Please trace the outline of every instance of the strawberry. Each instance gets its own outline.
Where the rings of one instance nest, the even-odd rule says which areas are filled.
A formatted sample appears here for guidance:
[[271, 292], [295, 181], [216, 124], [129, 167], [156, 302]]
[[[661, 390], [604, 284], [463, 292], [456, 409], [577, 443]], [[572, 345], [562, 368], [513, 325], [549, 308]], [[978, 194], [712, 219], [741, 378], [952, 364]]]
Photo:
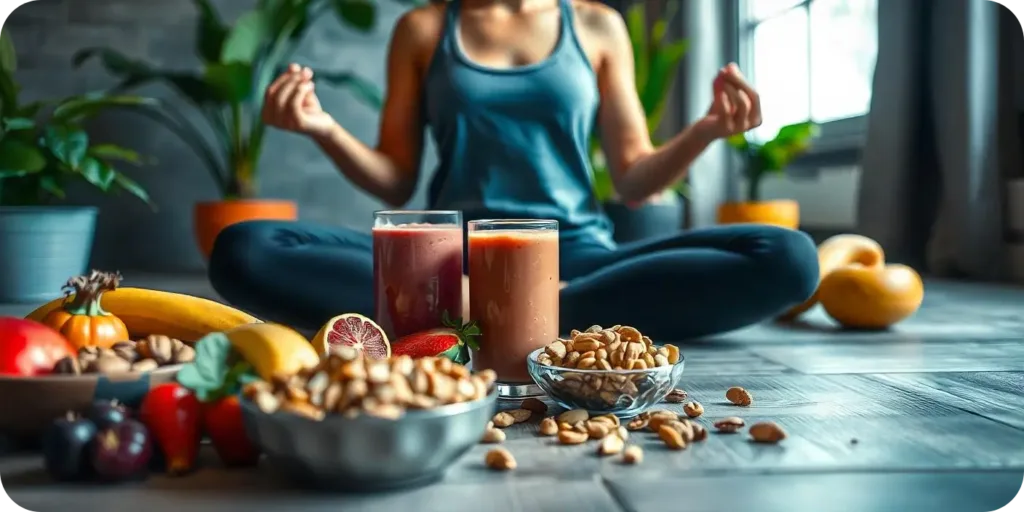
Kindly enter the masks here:
[[393, 356], [406, 355], [414, 358], [431, 357], [446, 357], [457, 363], [464, 364], [469, 363], [469, 349], [479, 349], [476, 339], [480, 334], [480, 328], [473, 322], [463, 323], [461, 318], [451, 320], [446, 310], [442, 319], [443, 327], [411, 334], [392, 342], [392, 352]]

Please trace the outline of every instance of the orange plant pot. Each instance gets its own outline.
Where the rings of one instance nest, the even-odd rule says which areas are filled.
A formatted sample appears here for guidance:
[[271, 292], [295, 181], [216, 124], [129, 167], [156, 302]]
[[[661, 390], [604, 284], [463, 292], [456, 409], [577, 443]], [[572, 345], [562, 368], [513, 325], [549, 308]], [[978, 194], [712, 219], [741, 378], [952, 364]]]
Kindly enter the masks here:
[[196, 203], [194, 211], [194, 231], [199, 248], [204, 257], [208, 259], [213, 248], [215, 240], [222, 230], [231, 225], [252, 220], [273, 220], [296, 221], [298, 216], [298, 207], [293, 201], [266, 200], [231, 200]]
[[718, 224], [729, 224], [752, 223], [773, 225], [796, 230], [799, 226], [799, 204], [792, 200], [775, 200], [771, 201], [743, 202], [723, 203], [718, 207]]

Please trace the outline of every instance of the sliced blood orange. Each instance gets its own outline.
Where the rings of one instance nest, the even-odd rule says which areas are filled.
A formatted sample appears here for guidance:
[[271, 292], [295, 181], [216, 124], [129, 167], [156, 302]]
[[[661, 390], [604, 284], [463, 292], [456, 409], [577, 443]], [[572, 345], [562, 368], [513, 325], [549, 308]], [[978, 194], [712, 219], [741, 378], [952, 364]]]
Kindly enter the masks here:
[[313, 339], [314, 346], [323, 354], [328, 354], [332, 346], [350, 346], [365, 353], [368, 358], [379, 359], [390, 357], [391, 351], [389, 340], [381, 328], [373, 321], [359, 314], [350, 313], [337, 316], [326, 323]]

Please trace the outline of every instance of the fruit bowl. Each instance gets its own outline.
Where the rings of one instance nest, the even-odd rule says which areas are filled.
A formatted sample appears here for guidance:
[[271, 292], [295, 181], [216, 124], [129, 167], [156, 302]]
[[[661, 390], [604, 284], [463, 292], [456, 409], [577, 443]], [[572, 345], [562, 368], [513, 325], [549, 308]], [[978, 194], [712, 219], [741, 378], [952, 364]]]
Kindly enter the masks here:
[[426, 485], [442, 479], [448, 467], [480, 441], [495, 411], [497, 392], [494, 388], [487, 396], [479, 400], [442, 406], [434, 409], [408, 411], [396, 421], [363, 415], [351, 419], [341, 415], [329, 415], [320, 422], [282, 410], [269, 414], [263, 412], [251, 401], [243, 399], [241, 405], [249, 437], [266, 453], [270, 467], [301, 486], [335, 491], [366, 492], [402, 489]]
[[527, 361], [528, 371], [535, 382], [554, 402], [566, 409], [584, 409], [595, 415], [613, 414], [621, 418], [633, 417], [662, 401], [676, 385], [683, 373], [685, 360], [681, 354], [677, 364], [638, 370], [612, 370], [567, 368], [547, 365], [538, 362], [538, 356], [546, 350], [542, 348], [531, 353]]
[[151, 387], [173, 380], [181, 365], [170, 365], [148, 372], [138, 373], [112, 374], [52, 375], [33, 377], [0, 376], [0, 396], [4, 396], [6, 413], [0, 412], [0, 434], [19, 438], [37, 435], [56, 418], [63, 416], [68, 411], [83, 412], [97, 399], [116, 400], [132, 408], [137, 407]]

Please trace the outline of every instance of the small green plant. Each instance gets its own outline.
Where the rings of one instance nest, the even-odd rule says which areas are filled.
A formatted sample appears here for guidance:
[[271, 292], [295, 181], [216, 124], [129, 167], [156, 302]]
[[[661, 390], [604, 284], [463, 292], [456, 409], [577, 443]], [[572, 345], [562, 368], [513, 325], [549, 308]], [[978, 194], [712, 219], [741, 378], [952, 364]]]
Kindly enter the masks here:
[[763, 143], [752, 142], [745, 134], [738, 134], [728, 138], [728, 144], [739, 152], [743, 159], [744, 173], [747, 180], [747, 189], [746, 200], [752, 202], [759, 201], [761, 197], [760, 188], [764, 177], [770, 174], [782, 173], [791, 162], [809, 149], [812, 141], [819, 134], [819, 128], [815, 123], [807, 121], [782, 127], [774, 138]]
[[48, 204], [65, 197], [65, 187], [72, 182], [84, 180], [104, 192], [125, 191], [150, 204], [149, 196], [140, 185], [118, 170], [114, 163], [143, 164], [143, 159], [137, 152], [117, 145], [92, 143], [82, 124], [104, 111], [121, 108], [146, 108], [155, 106], [154, 100], [133, 96], [80, 95], [68, 97], [55, 102], [41, 102], [21, 103], [19, 86], [13, 76], [17, 66], [15, 47], [5, 30], [0, 35], [0, 205], [23, 206]]
[[[688, 41], [670, 39], [667, 35], [668, 24], [674, 17], [678, 8], [678, 2], [668, 2], [664, 16], [653, 23], [649, 31], [644, 1], [633, 4], [627, 11], [625, 17], [632, 44], [635, 63], [635, 79], [638, 92], [652, 137], [662, 122], [668, 98], [678, 72], [678, 67], [688, 48]], [[594, 172], [594, 188], [597, 199], [607, 201], [614, 197], [614, 188], [609, 170], [601, 148], [599, 137], [595, 135], [591, 141], [590, 159]], [[684, 192], [686, 183], [682, 181], [674, 188], [678, 192]], [[657, 145], [661, 141], [653, 140]]]
[[[255, 8], [243, 14], [231, 25], [226, 25], [209, 0], [192, 0], [198, 10], [196, 52], [203, 65], [200, 71], [163, 69], [130, 58], [111, 48], [86, 48], [75, 54], [74, 63], [77, 67], [92, 59], [98, 59], [108, 72], [121, 80], [114, 90], [123, 91], [153, 82], [162, 82], [175, 90], [197, 110], [216, 138], [215, 145], [207, 140], [201, 129], [171, 105], [150, 116], [183, 140], [202, 160], [225, 199], [248, 198], [257, 195], [257, 170], [263, 147], [265, 128], [260, 119], [264, 92], [275, 77], [281, 72], [313, 22], [332, 11], [343, 24], [365, 33], [372, 30], [376, 21], [376, 4], [371, 0], [259, 0]], [[318, 70], [314, 73], [317, 80], [348, 88], [357, 98], [376, 109], [382, 104], [381, 93], [374, 84], [349, 71]]]

